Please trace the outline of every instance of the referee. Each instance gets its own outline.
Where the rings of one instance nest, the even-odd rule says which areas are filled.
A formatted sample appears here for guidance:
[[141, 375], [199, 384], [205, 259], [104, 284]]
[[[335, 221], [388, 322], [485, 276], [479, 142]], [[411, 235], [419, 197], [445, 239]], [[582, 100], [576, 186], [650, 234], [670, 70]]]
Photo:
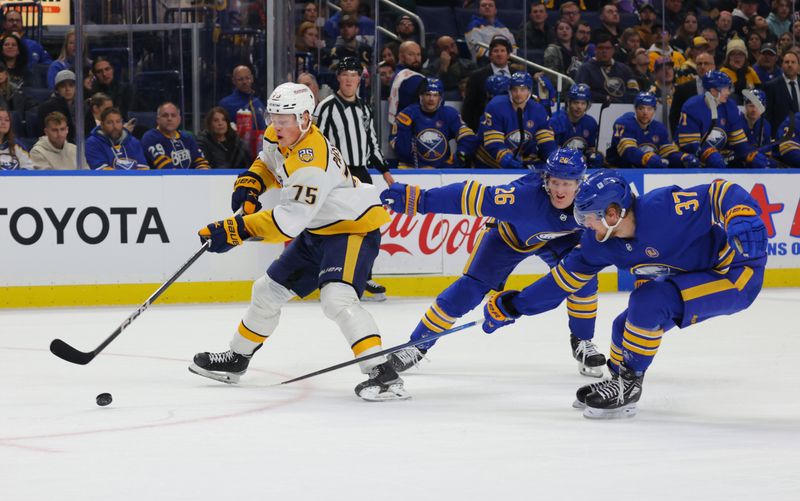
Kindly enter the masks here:
[[[381, 153], [374, 128], [372, 110], [357, 94], [360, 85], [362, 66], [355, 57], [345, 57], [337, 64], [336, 71], [339, 88], [337, 92], [321, 101], [317, 107], [315, 114], [315, 122], [323, 134], [341, 153], [352, 175], [363, 182], [373, 184], [368, 169], [374, 168], [381, 172], [387, 185], [393, 184], [394, 180]], [[371, 294], [370, 300], [385, 301], [386, 288], [369, 278], [365, 290]]]

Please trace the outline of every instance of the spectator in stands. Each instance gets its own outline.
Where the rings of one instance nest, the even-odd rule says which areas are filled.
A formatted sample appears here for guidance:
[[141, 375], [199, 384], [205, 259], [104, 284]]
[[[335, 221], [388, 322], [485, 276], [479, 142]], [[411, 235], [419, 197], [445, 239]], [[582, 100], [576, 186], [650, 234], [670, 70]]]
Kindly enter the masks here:
[[641, 39], [637, 30], [633, 28], [626, 28], [623, 32], [620, 38], [620, 41], [615, 50], [614, 59], [621, 62], [626, 63], [631, 59], [633, 55], [641, 46]]
[[381, 84], [381, 91], [380, 95], [382, 100], [388, 100], [390, 92], [392, 79], [394, 78], [394, 69], [389, 64], [385, 62], [379, 63], [378, 72]]
[[783, 55], [794, 47], [794, 42], [791, 30], [781, 35], [778, 42], [777, 48], [779, 59], [782, 60]]
[[692, 80], [677, 86], [674, 92], [672, 106], [670, 108], [669, 119], [670, 127], [673, 133], [676, 134], [678, 122], [684, 103], [690, 98], [696, 95], [703, 94], [704, 90], [702, 83], [702, 78], [708, 72], [716, 69], [714, 58], [710, 52], [701, 52], [695, 56], [695, 62], [696, 74]]
[[656, 21], [657, 17], [655, 10], [652, 4], [648, 1], [641, 4], [638, 8], [639, 23], [636, 27], [636, 29], [639, 33], [642, 43], [642, 47], [648, 47], [652, 45], [654, 41], [654, 34], [653, 27]]
[[461, 79], [465, 78], [476, 69], [476, 65], [472, 60], [460, 58], [458, 49], [455, 40], [449, 36], [443, 36], [437, 39], [436, 46], [438, 56], [429, 61], [425, 71], [427, 75], [440, 79], [446, 91], [456, 90]]
[[298, 75], [296, 82], [307, 86], [312, 92], [315, 99], [315, 103], [319, 103], [323, 99], [334, 93], [330, 86], [324, 84], [320, 87], [315, 77], [311, 73], [303, 72]]
[[496, 37], [501, 36], [505, 38], [509, 43], [513, 51], [516, 46], [516, 42], [514, 37], [510, 30], [497, 19], [497, 8], [494, 0], [479, 0], [478, 14], [473, 15], [471, 20], [467, 27], [464, 37], [468, 44], [474, 60], [480, 65], [484, 64], [489, 55], [487, 49], [477, 45], [477, 43], [489, 44]]
[[0, 107], [6, 110], [19, 113], [24, 118], [25, 112], [36, 107], [38, 103], [31, 98], [25, 95], [20, 85], [13, 82], [9, 73], [4, 64], [0, 61]]
[[650, 72], [654, 71], [655, 62], [659, 59], [665, 57], [672, 59], [674, 67], [682, 67], [685, 63], [685, 58], [681, 53], [675, 50], [670, 46], [671, 34], [669, 31], [661, 29], [661, 25], [657, 23], [654, 25], [655, 33], [655, 41], [648, 49], [648, 54], [650, 61]]
[[774, 44], [766, 43], [761, 48], [759, 54], [758, 61], [753, 67], [762, 83], [765, 83], [782, 75], [782, 70], [777, 64], [777, 50]]
[[28, 58], [27, 49], [17, 35], [12, 34], [8, 35], [3, 35], [0, 39], [0, 44], [2, 44], [2, 61], [8, 70], [11, 81], [21, 87], [26, 82], [31, 80], [31, 74], [28, 68], [27, 62]]
[[708, 42], [709, 46], [708, 51], [713, 56], [715, 61], [715, 65], [720, 64], [724, 56], [724, 54], [721, 50], [719, 42], [719, 36], [717, 32], [714, 28], [704, 28], [701, 32], [701, 36]]
[[715, 23], [716, 31], [718, 35], [720, 47], [724, 50], [727, 44], [728, 40], [732, 38], [736, 33], [733, 29], [733, 17], [730, 11], [720, 11]]
[[75, 127], [74, 122], [75, 110], [76, 76], [71, 70], [61, 70], [56, 76], [54, 81], [55, 85], [55, 91], [49, 99], [38, 106], [37, 111], [37, 123], [41, 126], [45, 126], [45, 118], [52, 113], [57, 113], [65, 118], [68, 132], [67, 140], [71, 142], [75, 142]]
[[516, 36], [518, 40], [523, 40], [524, 32], [526, 35], [528, 49], [544, 49], [550, 44], [555, 42], [555, 35], [552, 29], [547, 26], [548, 15], [546, 6], [543, 0], [534, 0], [530, 5], [530, 9], [527, 20], [520, 28]]
[[763, 42], [773, 42], [777, 39], [769, 30], [769, 26], [765, 17], [758, 15], [754, 15], [749, 21], [746, 29], [748, 34], [757, 33]]
[[193, 136], [179, 131], [181, 120], [180, 110], [174, 103], [164, 102], [157, 108], [157, 126], [144, 134], [141, 141], [147, 163], [154, 169], [208, 169], [209, 165]]
[[230, 117], [224, 107], [217, 106], [212, 108], [206, 115], [204, 123], [205, 127], [198, 137], [198, 144], [211, 168], [216, 169], [235, 169], [240, 170], [248, 168], [253, 161], [248, 147], [230, 126]]
[[674, 65], [671, 59], [667, 58], [661, 58], [655, 62], [653, 77], [653, 85], [647, 91], [656, 95], [662, 103], [666, 103], [666, 109], [669, 110], [672, 103], [675, 88], [674, 81]]
[[761, 36], [758, 33], [752, 32], [747, 35], [746, 41], [747, 55], [748, 61], [750, 65], [754, 65], [757, 63], [760, 50], [763, 44]]
[[309, 22], [302, 22], [298, 28], [295, 40], [295, 50], [306, 52], [314, 52], [325, 47], [325, 43], [320, 39], [318, 27], [314, 24]]
[[13, 120], [10, 112], [4, 108], [0, 108], [0, 170], [6, 170], [33, 169], [33, 164], [26, 149], [17, 143], [13, 129]]
[[690, 45], [685, 51], [686, 59], [683, 65], [675, 68], [676, 76], [676, 85], [680, 85], [687, 82], [693, 82], [697, 73], [696, 66], [696, 62], [695, 58], [701, 53], [710, 53], [710, 47], [707, 40], [701, 36], [696, 36], [691, 40]]
[[726, 51], [726, 59], [720, 70], [730, 77], [733, 83], [737, 104], [742, 103], [742, 92], [745, 88], [752, 89], [761, 87], [761, 81], [757, 74], [750, 65], [747, 56], [747, 52], [744, 42], [737, 38], [729, 40]]
[[346, 15], [353, 17], [357, 20], [359, 31], [366, 40], [367, 45], [372, 46], [374, 41], [375, 22], [368, 17], [359, 14], [359, 0], [340, 0], [339, 4], [342, 10], [331, 16], [325, 24], [324, 30], [326, 39], [334, 42], [340, 34], [340, 26], [339, 22], [342, 17]]
[[684, 8], [683, 0], [664, 0], [664, 24], [666, 29], [671, 33], [676, 33], [680, 27], [684, 18], [686, 11]]
[[416, 26], [411, 17], [407, 15], [401, 15], [397, 21], [395, 29], [395, 34], [400, 38], [401, 42], [408, 41], [420, 42]]
[[395, 75], [391, 85], [388, 103], [388, 118], [390, 125], [394, 124], [395, 118], [398, 112], [418, 100], [419, 88], [424, 82], [425, 78], [421, 71], [421, 48], [416, 42], [408, 41], [401, 44], [399, 50], [399, 63], [396, 68]]
[[92, 72], [94, 76], [94, 81], [91, 92], [93, 94], [101, 92], [109, 96], [112, 100], [116, 108], [126, 117], [130, 109], [133, 96], [133, 91], [132, 86], [115, 78], [115, 71], [109, 60], [102, 56], [98, 56], [93, 62], [92, 67]]
[[[568, 70], [573, 63], [573, 59], [576, 58], [573, 47], [573, 30], [568, 21], [562, 18], [556, 22], [555, 31], [555, 40], [545, 49], [544, 56], [544, 66], [550, 68], [559, 73], [567, 74]], [[550, 75], [551, 81], [555, 84], [556, 80], [556, 76]]]
[[31, 150], [30, 156], [35, 169], [52, 170], [78, 170], [76, 146], [68, 141], [69, 128], [67, 117], [58, 112], [51, 112], [44, 119], [44, 135], [40, 137]]
[[633, 73], [635, 79], [640, 89], [649, 89], [653, 84], [652, 78], [649, 69], [649, 58], [645, 49], [639, 48], [634, 53], [634, 54], [630, 60], [630, 67]]
[[671, 42], [671, 46], [678, 51], [684, 53], [691, 47], [694, 37], [698, 36], [699, 27], [698, 24], [698, 17], [693, 13], [689, 12], [685, 16]]
[[86, 141], [86, 158], [89, 168], [93, 170], [140, 170], [149, 168], [140, 142], [123, 127], [123, 114], [118, 108], [112, 107], [103, 111], [100, 118], [101, 125], [95, 128]]
[[356, 58], [365, 69], [371, 63], [372, 55], [372, 47], [366, 43], [365, 38], [359, 36], [359, 25], [355, 17], [346, 15], [341, 17], [339, 22], [340, 34], [329, 53], [325, 63], [332, 71], [336, 68], [340, 60], [347, 57]]
[[469, 128], [475, 131], [479, 128], [480, 120], [487, 102], [486, 80], [489, 76], [497, 74], [510, 77], [512, 73], [508, 64], [512, 47], [510, 42], [502, 36], [497, 36], [490, 42], [489, 56], [490, 64], [475, 71], [470, 75], [467, 85], [466, 95], [462, 107], [462, 117]]
[[233, 92], [220, 100], [219, 105], [227, 110], [230, 117], [235, 121], [238, 110], [242, 109], [249, 110], [252, 114], [253, 123], [257, 130], [263, 130], [266, 128], [265, 113], [265, 106], [261, 100], [256, 96], [252, 86], [254, 81], [253, 74], [249, 67], [241, 65], [234, 68], [232, 75], [232, 80], [234, 87]]
[[25, 36], [25, 30], [23, 26], [21, 13], [16, 10], [9, 10], [6, 13], [3, 23], [3, 36], [14, 34], [20, 39], [25, 47], [28, 68], [36, 64], [48, 64], [52, 61], [52, 57], [47, 53], [39, 42]]
[[604, 33], [609, 35], [611, 37], [612, 45], [617, 45], [619, 42], [619, 22], [620, 20], [619, 11], [616, 5], [612, 4], [607, 4], [602, 7], [599, 18], [601, 25], [593, 33], [592, 37], [596, 42], [598, 34]]
[[800, 109], [800, 83], [797, 78], [800, 70], [800, 55], [794, 50], [789, 50], [783, 56], [781, 67], [783, 74], [781, 78], [777, 78], [765, 83], [763, 88], [767, 102], [765, 116], [770, 123], [772, 130], [777, 132], [782, 121], [791, 113], [797, 113]]
[[737, 33], [741, 39], [747, 34], [747, 27], [750, 19], [757, 15], [758, 4], [758, 0], [738, 0], [738, 4], [731, 14], [732, 14], [732, 25], [731, 29]]
[[573, 29], [574, 32], [577, 28], [578, 24], [581, 20], [581, 11], [577, 3], [572, 1], [567, 1], [562, 3], [559, 9], [559, 18], [567, 21]]
[[596, 40], [596, 51], [594, 57], [581, 65], [576, 77], [576, 83], [587, 83], [592, 91], [593, 102], [602, 102], [608, 99], [613, 103], [632, 102], [639, 90], [636, 78], [628, 66], [613, 59], [614, 47], [610, 34], [598, 32]]
[[[61, 50], [58, 58], [51, 63], [48, 69], [47, 78], [47, 85], [49, 89], [54, 89], [56, 75], [63, 70], [74, 70], [76, 46], [74, 29], [70, 29], [65, 35]], [[87, 49], [87, 45], [84, 43], [84, 68], [86, 68], [91, 64], [87, 56], [86, 58]]]
[[87, 100], [86, 111], [86, 116], [84, 122], [85, 129], [84, 134], [87, 139], [95, 128], [101, 126], [101, 118], [102, 112], [109, 108], [113, 107], [113, 102], [109, 96], [103, 93], [96, 93]]
[[303, 10], [303, 14], [301, 22], [302, 23], [308, 22], [316, 25], [319, 15], [317, 4], [314, 2], [307, 2], [304, 6]]
[[791, 5], [789, 0], [773, 0], [772, 5], [772, 10], [767, 17], [767, 21], [771, 34], [776, 38], [791, 30], [791, 22], [790, 18], [792, 11]]
[[590, 24], [585, 21], [580, 21], [574, 35], [573, 56], [573, 61], [567, 70], [567, 74], [574, 79], [581, 64], [594, 57], [595, 49], [595, 45], [591, 43], [591, 38], [592, 30]]

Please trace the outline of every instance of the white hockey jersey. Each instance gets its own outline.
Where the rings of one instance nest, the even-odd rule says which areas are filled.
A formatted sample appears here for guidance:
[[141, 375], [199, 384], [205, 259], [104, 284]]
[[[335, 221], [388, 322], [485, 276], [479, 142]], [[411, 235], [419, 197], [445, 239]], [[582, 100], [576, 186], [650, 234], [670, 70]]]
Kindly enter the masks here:
[[390, 221], [388, 214], [383, 207], [379, 197], [380, 192], [375, 186], [363, 183], [351, 176], [339, 152], [314, 125], [302, 140], [293, 149], [279, 147], [274, 129], [271, 125], [264, 131], [263, 148], [249, 170], [259, 175], [268, 189], [280, 189], [280, 202], [273, 209], [265, 210], [244, 217], [246, 228], [252, 235], [261, 237], [267, 242], [282, 242], [292, 239], [305, 230], [322, 235], [367, 233]]

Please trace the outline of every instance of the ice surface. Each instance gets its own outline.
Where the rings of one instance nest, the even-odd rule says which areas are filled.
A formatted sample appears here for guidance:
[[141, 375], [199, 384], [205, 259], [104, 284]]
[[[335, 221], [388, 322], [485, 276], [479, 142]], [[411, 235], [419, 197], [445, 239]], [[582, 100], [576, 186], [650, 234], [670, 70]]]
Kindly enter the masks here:
[[[354, 396], [353, 387], [363, 379], [355, 366], [290, 385], [275, 387], [276, 383], [350, 358], [349, 347], [333, 323], [324, 318], [317, 303], [293, 303], [285, 309], [278, 331], [255, 357], [239, 388], [191, 375], [186, 369], [195, 351], [223, 351], [246, 305], [153, 306], [88, 366], [74, 366], [51, 355], [46, 346], [56, 336], [85, 351], [95, 347], [132, 311], [132, 307], [0, 311], [0, 498], [4, 500], [482, 500], [531, 499], [628, 500], [799, 500], [800, 496], [800, 412], [798, 364], [798, 323], [793, 314], [800, 303], [800, 289], [766, 290], [748, 311], [668, 333], [645, 381], [637, 418], [621, 421], [590, 422], [570, 406], [577, 387], [593, 380], [580, 376], [570, 355], [565, 308], [521, 321], [490, 336], [474, 328], [446, 337], [429, 353], [429, 361], [405, 376], [411, 401], [369, 404]], [[367, 306], [382, 328], [385, 347], [403, 343], [430, 300], [394, 300]], [[602, 294], [596, 342], [606, 352], [611, 321], [624, 307], [626, 294]], [[97, 393], [111, 392], [115, 401], [104, 409], [94, 404]]]

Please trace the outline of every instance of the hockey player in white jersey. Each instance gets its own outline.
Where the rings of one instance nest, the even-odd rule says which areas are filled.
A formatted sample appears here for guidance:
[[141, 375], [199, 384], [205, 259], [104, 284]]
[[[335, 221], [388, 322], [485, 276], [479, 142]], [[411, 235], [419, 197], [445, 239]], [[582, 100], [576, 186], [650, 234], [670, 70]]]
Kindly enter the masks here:
[[[246, 370], [252, 356], [276, 329], [282, 306], [294, 296], [304, 297], [319, 288], [323, 313], [338, 325], [357, 357], [381, 351], [381, 337], [375, 321], [359, 302], [372, 264], [379, 251], [380, 226], [390, 220], [380, 201], [378, 189], [351, 176], [338, 151], [311, 122], [315, 103], [311, 91], [304, 85], [286, 82], [274, 90], [266, 105], [271, 121], [264, 134], [263, 149], [248, 171], [241, 174], [234, 185], [232, 210], [242, 208], [244, 213], [209, 225], [199, 231], [201, 238], [211, 239], [210, 252], [225, 252], [252, 237], [278, 243], [293, 240], [253, 285], [251, 304], [234, 333], [227, 351], [216, 353], [198, 353], [189, 369], [194, 373], [227, 383], [235, 383]], [[355, 391], [358, 396], [369, 401], [404, 399], [409, 397], [403, 387], [403, 382], [383, 356], [360, 362], [361, 371], [368, 375], [368, 380], [357, 385]], [[280, 189], [280, 202], [272, 209], [262, 211], [258, 198], [266, 189]]]

